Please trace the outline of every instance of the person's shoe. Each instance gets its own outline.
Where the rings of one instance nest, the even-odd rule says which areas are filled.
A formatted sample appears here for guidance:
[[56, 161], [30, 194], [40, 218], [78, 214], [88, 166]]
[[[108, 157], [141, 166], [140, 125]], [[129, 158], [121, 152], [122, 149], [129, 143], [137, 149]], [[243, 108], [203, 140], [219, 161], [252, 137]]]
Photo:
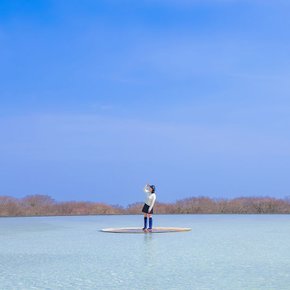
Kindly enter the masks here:
[[152, 232], [152, 228], [148, 228], [148, 232]]
[[141, 229], [145, 232], [147, 232], [147, 228], [143, 228]]

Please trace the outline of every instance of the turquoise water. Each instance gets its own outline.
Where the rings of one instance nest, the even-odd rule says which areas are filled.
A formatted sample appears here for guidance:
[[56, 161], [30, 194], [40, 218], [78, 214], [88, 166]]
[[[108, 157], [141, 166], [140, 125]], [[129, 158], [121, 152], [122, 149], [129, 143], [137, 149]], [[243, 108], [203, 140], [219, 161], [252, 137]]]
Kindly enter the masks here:
[[98, 232], [99, 229], [109, 227], [142, 226], [142, 216], [104, 216], [60, 217], [0, 218], [0, 289], [55, 289], [205, 289], [224, 290], [251, 289], [264, 289], [290, 290], [290, 215], [155, 215], [154, 220], [155, 226], [168, 226], [191, 227], [192, 232], [157, 234], [114, 234]]

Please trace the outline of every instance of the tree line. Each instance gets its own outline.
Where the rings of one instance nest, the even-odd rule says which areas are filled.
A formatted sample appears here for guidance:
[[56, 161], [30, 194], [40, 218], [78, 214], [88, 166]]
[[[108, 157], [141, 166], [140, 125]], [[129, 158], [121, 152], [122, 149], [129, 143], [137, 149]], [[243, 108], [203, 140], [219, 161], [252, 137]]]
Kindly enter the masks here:
[[[6, 196], [0, 196], [0, 216], [4, 217], [11, 216], [35, 216], [76, 215], [102, 215], [109, 214], [113, 215], [126, 214], [141, 214], [142, 202], [131, 204], [126, 207], [115, 205], [108, 205], [103, 203], [78, 201], [60, 202], [56, 201], [48, 195], [30, 195], [23, 198], [17, 198]], [[165, 203], [157, 202], [154, 208], [155, 214], [290, 214], [290, 198], [280, 199], [269, 197], [245, 197], [230, 199], [217, 199], [206, 197], [193, 197], [179, 200], [174, 203]]]

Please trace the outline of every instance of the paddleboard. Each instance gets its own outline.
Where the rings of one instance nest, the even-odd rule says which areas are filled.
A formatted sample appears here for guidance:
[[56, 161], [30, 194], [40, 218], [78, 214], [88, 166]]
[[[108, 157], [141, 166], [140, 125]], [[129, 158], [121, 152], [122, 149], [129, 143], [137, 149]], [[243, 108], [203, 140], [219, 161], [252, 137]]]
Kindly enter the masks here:
[[136, 234], [140, 233], [144, 234], [151, 233], [163, 233], [180, 232], [184, 232], [189, 231], [192, 229], [190, 228], [170, 227], [156, 227], [152, 229], [152, 232], [147, 232], [142, 230], [142, 228], [132, 227], [127, 227], [123, 228], [106, 228], [101, 230], [101, 232], [112, 233], [131, 233]]

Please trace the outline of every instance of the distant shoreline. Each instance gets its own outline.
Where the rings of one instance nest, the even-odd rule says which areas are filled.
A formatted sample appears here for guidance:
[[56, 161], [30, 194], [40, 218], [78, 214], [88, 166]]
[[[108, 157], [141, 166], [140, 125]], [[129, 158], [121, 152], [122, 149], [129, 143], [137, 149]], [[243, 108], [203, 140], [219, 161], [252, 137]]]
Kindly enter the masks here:
[[[41, 217], [60, 216], [82, 216], [105, 215], [137, 215], [141, 214], [143, 202], [134, 203], [124, 207], [117, 205], [108, 205], [104, 203], [78, 201], [58, 202], [47, 195], [30, 195], [23, 198], [16, 198], [8, 196], [0, 196], [0, 217], [33, 217], [37, 216]], [[167, 203], [157, 202], [154, 209], [155, 214], [165, 215], [166, 214], [256, 214], [290, 214], [290, 198], [281, 199], [270, 197], [242, 197], [230, 199], [217, 199], [201, 196], [199, 197], [192, 197], [176, 201], [175, 203]]]
[[[95, 216], [137, 216], [139, 215], [144, 216], [142, 215], [144, 214], [141, 213], [137, 214], [92, 214], [72, 215], [45, 215], [17, 216], [0, 216], [0, 219], [11, 218], [28, 218], [49, 217], [86, 217]], [[204, 215], [216, 216], [214, 215], [222, 216], [233, 215], [237, 216], [242, 215], [254, 216], [255, 215], [259, 216], [274, 215], [289, 215], [290, 213], [259, 213], [261, 214], [253, 213], [210, 213], [212, 214], [204, 213], [194, 213], [174, 214], [167, 213], [163, 214], [155, 214], [155, 216], [177, 215], [184, 215], [182, 216], [191, 215], [196, 215], [196, 216], [200, 215], [200, 216]]]

